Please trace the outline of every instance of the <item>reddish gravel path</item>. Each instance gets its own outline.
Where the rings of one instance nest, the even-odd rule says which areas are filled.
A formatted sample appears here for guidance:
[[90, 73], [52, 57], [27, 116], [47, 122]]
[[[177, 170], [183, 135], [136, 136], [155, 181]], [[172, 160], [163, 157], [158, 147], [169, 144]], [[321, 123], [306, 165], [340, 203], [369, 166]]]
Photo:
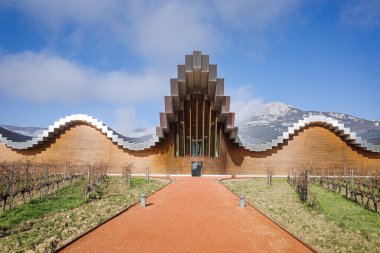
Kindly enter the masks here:
[[126, 212], [96, 229], [64, 249], [63, 252], [230, 252], [310, 252], [310, 250], [273, 223], [250, 206], [243, 209], [239, 208], [239, 198], [230, 192], [223, 186], [215, 183], [215, 178], [207, 177], [195, 178], [189, 177], [177, 178], [177, 183], [169, 185], [147, 199], [148, 205], [145, 209], [138, 204]]

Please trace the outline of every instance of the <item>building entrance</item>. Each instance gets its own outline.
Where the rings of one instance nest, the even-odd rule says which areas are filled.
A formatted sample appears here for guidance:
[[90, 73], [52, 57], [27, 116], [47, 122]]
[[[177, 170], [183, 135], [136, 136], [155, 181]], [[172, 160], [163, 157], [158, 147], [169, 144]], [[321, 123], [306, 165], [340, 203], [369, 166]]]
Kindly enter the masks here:
[[201, 176], [202, 170], [202, 162], [192, 162], [192, 176]]

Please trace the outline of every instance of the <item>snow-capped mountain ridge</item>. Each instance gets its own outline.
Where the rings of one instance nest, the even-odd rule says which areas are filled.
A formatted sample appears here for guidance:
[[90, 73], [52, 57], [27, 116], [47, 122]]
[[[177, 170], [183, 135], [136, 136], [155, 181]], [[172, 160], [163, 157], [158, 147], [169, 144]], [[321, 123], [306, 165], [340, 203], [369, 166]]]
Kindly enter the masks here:
[[276, 121], [280, 118], [292, 113], [298, 113], [298, 109], [291, 105], [287, 105], [281, 102], [271, 102], [273, 103], [268, 103], [261, 106], [257, 108], [253, 108], [251, 114], [250, 114], [248, 119], [243, 119], [242, 122], [244, 122], [243, 125], [260, 124], [269, 124]]
[[282, 135], [283, 132], [287, 132], [289, 127], [291, 127], [300, 120], [314, 116], [323, 116], [337, 120], [340, 123], [349, 128], [364, 140], [376, 144], [380, 144], [380, 121], [374, 121], [360, 118], [347, 114], [331, 112], [304, 111], [293, 106], [280, 102], [275, 102], [263, 105], [257, 108], [252, 108], [252, 113], [247, 118], [240, 121], [239, 128], [239, 134], [251, 143], [264, 143], [272, 140]]
[[36, 137], [37, 136], [43, 132], [43, 130], [46, 130], [46, 128], [38, 127], [22, 127], [11, 125], [0, 125], [0, 127], [1, 127], [13, 132], [26, 136]]
[[342, 123], [353, 124], [354, 122], [363, 123], [369, 126], [378, 127], [380, 126], [380, 121], [375, 120], [375, 121], [359, 118], [348, 114], [333, 112], [304, 111], [293, 106], [280, 102], [271, 102], [257, 108], [252, 108], [253, 112], [251, 113], [247, 119], [243, 119], [240, 127], [251, 126], [269, 126], [274, 124], [272, 123], [277, 123], [282, 122], [282, 125], [288, 125], [297, 121], [293, 121], [290, 119], [296, 119], [308, 117], [313, 116], [323, 116], [330, 117], [339, 121], [342, 121]]

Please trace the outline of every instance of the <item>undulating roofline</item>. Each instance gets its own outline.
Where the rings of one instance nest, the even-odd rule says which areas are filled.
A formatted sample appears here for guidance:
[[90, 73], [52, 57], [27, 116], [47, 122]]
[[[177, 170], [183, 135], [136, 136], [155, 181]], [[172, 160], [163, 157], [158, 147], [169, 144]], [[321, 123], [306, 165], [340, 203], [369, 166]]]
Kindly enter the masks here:
[[322, 116], [312, 116], [308, 117], [305, 117], [301, 120], [295, 123], [279, 136], [271, 141], [264, 144], [251, 144], [245, 141], [241, 135], [240, 135], [235, 139], [235, 143], [237, 143], [242, 147], [251, 151], [264, 151], [272, 149], [282, 144], [289, 139], [298, 132], [306, 128], [311, 125], [320, 125], [330, 130], [335, 133], [348, 143], [353, 146], [365, 150], [376, 153], [380, 153], [380, 146], [370, 143], [358, 136], [352, 131], [342, 123], [339, 123], [339, 121], [330, 117]]
[[217, 78], [217, 65], [213, 64], [209, 64], [209, 55], [202, 55], [200, 51], [194, 51], [192, 55], [185, 55], [185, 65], [178, 65], [178, 77], [170, 79], [171, 92], [171, 96], [165, 96], [165, 112], [160, 113], [160, 126], [156, 128], [156, 134], [146, 138], [138, 139], [129, 138], [121, 135], [116, 132], [99, 120], [91, 116], [83, 114], [77, 114], [65, 117], [57, 121], [41, 134], [26, 141], [13, 140], [6, 136], [0, 135], [0, 140], [8, 147], [15, 149], [29, 149], [43, 144], [55, 138], [66, 129], [70, 128], [73, 124], [81, 122], [89, 125], [95, 128], [105, 135], [115, 144], [127, 150], [142, 150], [150, 148], [154, 146], [162, 139], [166, 137], [166, 133], [170, 132], [170, 123], [174, 121], [174, 114], [180, 109], [181, 103], [188, 95], [195, 92], [199, 92], [207, 96], [214, 104], [214, 108], [220, 112], [220, 121], [225, 123], [225, 131], [231, 141], [248, 150], [257, 152], [261, 152], [269, 150], [279, 146], [299, 131], [312, 124], [318, 124], [334, 132], [351, 145], [372, 152], [380, 153], [380, 146], [370, 143], [358, 136], [343, 124], [332, 118], [324, 116], [315, 116], [305, 117], [297, 122], [280, 136], [270, 142], [263, 144], [253, 144], [245, 141], [243, 137], [238, 134], [238, 128], [234, 125], [235, 113], [230, 112], [230, 97], [224, 95], [224, 78]]
[[27, 141], [23, 142], [15, 142], [6, 138], [0, 134], [0, 140], [7, 146], [14, 149], [29, 149], [43, 144], [53, 139], [57, 138], [58, 135], [67, 129], [72, 127], [76, 123], [84, 123], [93, 127], [98, 130], [114, 143], [121, 147], [125, 149], [132, 150], [143, 150], [154, 146], [160, 140], [154, 135], [148, 140], [141, 142], [133, 142], [133, 138], [124, 137], [113, 130], [101, 121], [91, 116], [83, 114], [77, 114], [68, 116], [57, 121], [52, 125], [51, 125], [39, 135]]
[[[77, 123], [85, 123], [97, 129], [115, 144], [127, 150], [144, 150], [156, 145], [159, 141], [159, 138], [154, 134], [150, 139], [140, 143], [134, 143], [132, 139], [129, 141], [99, 120], [91, 116], [82, 114], [75, 114], [61, 119], [48, 127], [42, 134], [27, 141], [21, 142], [15, 142], [0, 134], [0, 140], [8, 147], [15, 149], [29, 149], [43, 144], [55, 138], [64, 131]], [[230, 139], [244, 148], [251, 151], [260, 152], [269, 150], [279, 146], [298, 132], [311, 125], [318, 124], [335, 133], [351, 145], [371, 152], [380, 153], [380, 146], [368, 142], [359, 137], [342, 123], [332, 118], [323, 116], [310, 116], [298, 121], [280, 136], [270, 142], [263, 144], [252, 144], [245, 141], [241, 135], [234, 136], [230, 135]]]

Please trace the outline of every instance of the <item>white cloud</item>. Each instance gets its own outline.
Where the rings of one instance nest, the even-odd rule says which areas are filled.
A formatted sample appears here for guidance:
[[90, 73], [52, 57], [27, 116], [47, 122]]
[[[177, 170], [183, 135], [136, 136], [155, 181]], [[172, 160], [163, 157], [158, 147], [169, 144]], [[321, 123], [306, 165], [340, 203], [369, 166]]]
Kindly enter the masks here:
[[220, 18], [225, 21], [229, 25], [240, 30], [246, 29], [251, 30], [261, 30], [265, 29], [281, 20], [281, 19], [299, 8], [301, 4], [301, 0], [237, 0], [233, 1], [225, 0], [215, 0], [215, 5], [220, 14]]
[[[123, 108], [116, 109], [114, 125], [113, 123], [112, 127], [121, 134], [131, 137], [136, 137], [149, 134], [154, 133], [154, 128], [151, 127], [149, 123], [141, 118], [133, 107], [127, 107]], [[139, 127], [141, 131], [142, 129], [140, 128], [147, 128], [143, 131], [136, 132], [134, 131]]]
[[342, 9], [341, 14], [340, 21], [342, 25], [363, 28], [369, 28], [378, 27], [380, 24], [380, 1], [376, 0], [362, 0], [360, 1], [351, 1], [344, 5]]
[[[22, 0], [13, 2], [19, 10], [38, 22], [38, 26], [47, 28], [53, 31], [53, 36], [64, 36], [67, 40], [71, 41], [70, 45], [87, 45], [80, 40], [87, 41], [89, 32], [102, 43], [102, 37], [112, 41], [118, 45], [122, 45], [134, 54], [142, 56], [155, 64], [166, 62], [174, 63], [185, 54], [197, 49], [211, 53], [224, 49], [234, 41], [235, 37], [227, 37], [230, 31], [222, 30], [221, 22], [231, 28], [248, 33], [256, 30], [265, 31], [269, 26], [281, 23], [285, 17], [297, 10], [301, 4], [301, 0], [238, 0], [234, 1], [224, 0], [216, 0], [212, 2], [198, 1], [184, 1], [161, 0], [152, 2], [146, 0], [136, 1], [110, 0], [106, 1], [100, 0]], [[255, 55], [261, 55], [258, 51]]]
[[43, 53], [24, 52], [22, 53], [0, 57], [0, 90], [4, 93], [15, 97], [22, 98], [32, 101], [44, 102], [56, 100], [66, 102], [81, 102], [82, 100], [91, 99], [128, 104], [160, 98], [169, 91], [168, 78], [161, 73], [148, 69], [142, 73], [131, 73], [126, 70], [119, 70], [108, 72], [103, 72], [90, 68], [84, 67], [79, 64], [54, 55]]
[[59, 0], [55, 1], [45, 0], [25, 0], [13, 3], [20, 11], [27, 14], [33, 20], [37, 21], [40, 26], [48, 29], [53, 33], [52, 37], [60, 35], [71, 41], [71, 45], [84, 45], [81, 41], [88, 39], [88, 32], [98, 38], [100, 43], [103, 38], [112, 39], [135, 54], [142, 56], [155, 64], [170, 61], [198, 49], [209, 53], [222, 47], [224, 40], [222, 34], [215, 25], [211, 25], [212, 8], [205, 8], [201, 2], [175, 1], [161, 1], [153, 2], [149, 1], [95, 0]]
[[89, 76], [86, 76], [86, 70], [77, 66], [73, 63], [64, 60], [55, 56], [50, 56], [43, 54], [37, 54], [30, 52], [26, 52], [18, 54], [5, 56], [0, 59], [0, 88], [3, 92], [18, 97], [25, 98], [32, 101], [45, 101], [57, 99], [61, 100], [72, 101], [86, 97], [86, 82]]
[[238, 126], [247, 121], [254, 111], [264, 107], [265, 105], [262, 99], [258, 98], [252, 98], [252, 99], [244, 101], [238, 101], [231, 104], [231, 111], [236, 113], [235, 114], [235, 125]]
[[248, 85], [242, 86], [235, 89], [227, 90], [226, 95], [231, 96], [231, 100], [230, 111], [235, 113], [235, 125], [239, 126], [242, 123], [246, 121], [255, 109], [261, 108], [265, 105], [264, 101], [260, 98], [254, 97], [253, 87]]

